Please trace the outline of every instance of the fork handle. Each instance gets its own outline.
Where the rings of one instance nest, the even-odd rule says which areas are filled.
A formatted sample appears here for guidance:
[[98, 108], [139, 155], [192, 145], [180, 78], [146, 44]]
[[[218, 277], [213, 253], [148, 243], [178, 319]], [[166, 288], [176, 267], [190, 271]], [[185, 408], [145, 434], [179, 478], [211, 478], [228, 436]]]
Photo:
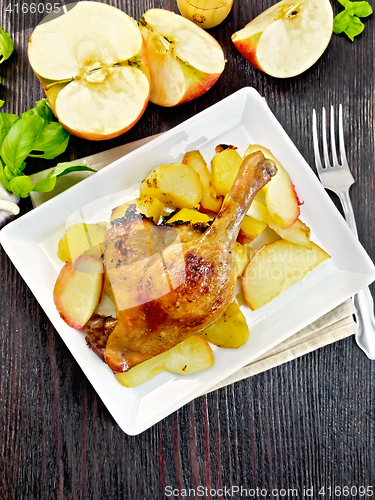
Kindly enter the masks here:
[[348, 189], [347, 191], [343, 191], [339, 194], [340, 200], [342, 205], [345, 218], [350, 228], [358, 240], [358, 233], [351, 201], [349, 194], [349, 193]]
[[[375, 359], [375, 328], [374, 305], [373, 299], [370, 291], [367, 286], [356, 294], [353, 299], [357, 312], [355, 316], [358, 328], [356, 336], [357, 343], [370, 359]], [[355, 218], [349, 194], [349, 190], [340, 193], [339, 195], [346, 221], [354, 234], [358, 238], [357, 226], [356, 225]]]

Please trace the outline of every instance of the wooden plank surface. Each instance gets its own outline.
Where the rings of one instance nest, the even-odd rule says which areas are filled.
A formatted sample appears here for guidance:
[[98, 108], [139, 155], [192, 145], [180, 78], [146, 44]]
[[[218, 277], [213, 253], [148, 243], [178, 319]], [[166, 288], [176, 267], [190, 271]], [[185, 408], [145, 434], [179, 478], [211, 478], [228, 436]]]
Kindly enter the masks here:
[[[304, 488], [314, 488], [314, 498], [360, 498], [356, 494], [347, 495], [343, 487], [375, 487], [375, 365], [357, 347], [352, 337], [247, 380], [197, 399], [139, 436], [133, 437], [125, 435], [115, 423], [5, 253], [0, 247], [1, 370], [0, 375], [0, 499], [151, 499], [173, 498], [199, 498], [198, 491], [204, 491], [200, 498], [223, 498], [221, 488], [242, 487], [248, 489], [248, 498], [313, 498], [304, 494]], [[344, 105], [345, 137], [348, 158], [356, 181], [351, 192], [361, 242], [374, 261], [375, 256], [374, 149], [374, 16], [365, 21], [365, 31], [353, 43], [343, 36], [333, 36], [328, 48], [320, 60], [301, 76], [286, 80], [272, 78], [252, 68], [231, 44], [230, 35], [274, 2], [270, 0], [235, 0], [232, 11], [225, 23], [209, 31], [222, 45], [228, 62], [222, 77], [206, 95], [177, 108], [165, 109], [150, 104], [139, 123], [123, 136], [110, 141], [93, 143], [72, 137], [69, 147], [62, 159], [67, 160], [90, 155], [165, 131], [244, 86], [253, 86], [265, 97], [271, 109], [309, 164], [313, 165], [311, 109], [340, 103]], [[14, 37], [15, 53], [0, 68], [1, 77], [0, 98], [5, 101], [2, 111], [20, 113], [30, 108], [44, 94], [27, 61], [27, 40], [41, 16], [6, 13], [8, 0], [1, 0], [0, 25]], [[178, 11], [172, 0], [109, 1], [136, 19], [150, 7], [160, 7]], [[21, 201], [21, 214], [32, 209], [30, 199]], [[29, 167], [35, 171], [41, 166], [35, 160]], [[334, 13], [339, 12], [339, 4], [333, 0]], [[321, 487], [326, 487], [326, 495], [318, 495]], [[239, 494], [227, 494], [226, 498], [240, 498]], [[185, 495], [183, 488], [197, 490]], [[272, 489], [278, 489], [280, 494], [271, 496]], [[44, 167], [52, 166], [54, 162], [44, 162]], [[362, 498], [372, 498], [369, 491]]]

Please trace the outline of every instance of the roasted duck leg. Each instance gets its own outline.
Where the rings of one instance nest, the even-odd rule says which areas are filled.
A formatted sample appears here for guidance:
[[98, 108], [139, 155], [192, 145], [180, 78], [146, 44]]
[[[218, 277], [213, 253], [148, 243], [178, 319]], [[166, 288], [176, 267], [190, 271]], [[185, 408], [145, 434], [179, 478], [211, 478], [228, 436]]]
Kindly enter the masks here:
[[[262, 152], [256, 152], [244, 159], [232, 188], [221, 209], [209, 229], [197, 239], [181, 244], [176, 236], [169, 239], [162, 231], [159, 238], [151, 235], [162, 227], [153, 225], [146, 219], [112, 221], [112, 226], [107, 233], [105, 253], [105, 268], [114, 294], [117, 316], [117, 323], [107, 342], [104, 354], [106, 363], [115, 371], [121, 372], [126, 371], [136, 364], [167, 350], [188, 337], [201, 331], [216, 321], [234, 299], [236, 282], [236, 273], [234, 257], [235, 242], [243, 219], [255, 195], [271, 178], [276, 172], [276, 166], [264, 158]], [[143, 243], [136, 250], [141, 239]]]

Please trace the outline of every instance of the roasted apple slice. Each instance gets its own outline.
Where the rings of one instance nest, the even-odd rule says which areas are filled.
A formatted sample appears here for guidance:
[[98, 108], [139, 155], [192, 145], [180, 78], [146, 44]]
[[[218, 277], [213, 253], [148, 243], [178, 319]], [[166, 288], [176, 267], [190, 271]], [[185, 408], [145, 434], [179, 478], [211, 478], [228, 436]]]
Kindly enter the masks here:
[[279, 227], [284, 229], [294, 223], [300, 215], [299, 201], [293, 184], [288, 173], [277, 160], [269, 149], [254, 143], [248, 147], [245, 153], [244, 157], [256, 151], [261, 151], [264, 155], [266, 159], [270, 159], [276, 164], [278, 171], [269, 184], [264, 187], [266, 205], [271, 216]]
[[278, 240], [265, 246], [254, 255], [243, 276], [242, 285], [245, 299], [250, 308], [254, 310], [264, 305], [304, 278], [307, 273], [311, 271], [324, 261], [330, 257], [328, 254], [317, 245], [313, 243], [311, 250], [284, 240]]
[[76, 259], [65, 264], [60, 272], [54, 287], [53, 296], [55, 305], [62, 319], [71, 327], [77, 329], [81, 329], [91, 317], [101, 298], [104, 282], [104, 272], [102, 262], [94, 257], [89, 255], [82, 255]]

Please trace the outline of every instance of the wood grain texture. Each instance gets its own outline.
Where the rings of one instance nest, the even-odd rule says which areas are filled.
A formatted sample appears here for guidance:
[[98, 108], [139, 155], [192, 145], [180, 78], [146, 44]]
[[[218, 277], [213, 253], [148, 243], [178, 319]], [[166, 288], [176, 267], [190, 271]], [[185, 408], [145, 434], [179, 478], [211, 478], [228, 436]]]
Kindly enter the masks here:
[[[0, 247], [1, 370], [0, 375], [0, 498], [5, 500], [54, 499], [62, 500], [166, 498], [165, 489], [168, 485], [181, 491], [171, 498], [199, 498], [193, 495], [183, 496], [182, 489], [208, 487], [206, 498], [221, 498], [215, 491], [225, 487], [264, 488], [269, 495], [251, 498], [270, 498], [272, 488], [296, 489], [299, 496], [275, 496], [271, 498], [303, 498], [303, 487], [375, 486], [375, 365], [357, 347], [353, 338], [348, 338], [279, 367], [197, 399], [139, 436], [133, 437], [125, 435], [115, 423], [5, 253]], [[272, 0], [234, 0], [232, 12], [224, 23], [210, 32], [222, 45], [228, 62], [224, 74], [209, 92], [192, 102], [173, 109], [164, 109], [150, 104], [139, 123], [123, 136], [107, 142], [91, 143], [73, 137], [63, 160], [78, 158], [165, 131], [244, 86], [253, 86], [265, 97], [271, 109], [309, 164], [313, 165], [311, 108], [343, 103], [348, 160], [356, 180], [351, 192], [361, 243], [375, 260], [374, 149], [374, 16], [365, 20], [365, 31], [352, 43], [343, 36], [334, 35], [327, 50], [318, 62], [302, 75], [288, 80], [274, 79], [252, 68], [231, 44], [230, 35], [272, 4]], [[20, 113], [33, 106], [35, 101], [43, 97], [41, 88], [28, 63], [27, 42], [32, 30], [42, 16], [10, 15], [4, 10], [11, 0], [1, 0], [0, 26], [13, 35], [16, 52], [0, 67], [1, 77], [0, 98], [6, 101], [2, 111]], [[136, 19], [150, 7], [159, 7], [177, 11], [175, 2], [168, 0], [110, 1]], [[32, 209], [28, 199], [21, 201], [22, 214]], [[339, 12], [339, 4], [333, 0], [334, 12]], [[30, 163], [31, 170], [39, 168], [38, 162]], [[360, 498], [341, 494], [334, 498]], [[331, 497], [314, 495], [314, 499]]]

